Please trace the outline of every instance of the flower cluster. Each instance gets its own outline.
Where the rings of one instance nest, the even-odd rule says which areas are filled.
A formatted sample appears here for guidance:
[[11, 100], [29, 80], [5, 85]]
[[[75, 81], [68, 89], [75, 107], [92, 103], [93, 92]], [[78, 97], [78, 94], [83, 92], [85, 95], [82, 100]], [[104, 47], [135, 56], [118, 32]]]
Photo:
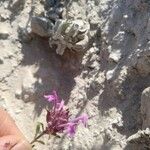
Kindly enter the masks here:
[[46, 98], [48, 102], [52, 102], [53, 104], [53, 106], [51, 110], [47, 110], [47, 114], [46, 118], [47, 124], [46, 133], [49, 134], [57, 135], [57, 133], [59, 133], [66, 132], [70, 137], [74, 136], [76, 129], [78, 124], [81, 123], [86, 127], [87, 125], [88, 116], [85, 114], [82, 115], [76, 118], [72, 119], [70, 119], [69, 109], [64, 105], [64, 101], [59, 98], [56, 92], [57, 91], [53, 91], [51, 95], [45, 95], [44, 97]]

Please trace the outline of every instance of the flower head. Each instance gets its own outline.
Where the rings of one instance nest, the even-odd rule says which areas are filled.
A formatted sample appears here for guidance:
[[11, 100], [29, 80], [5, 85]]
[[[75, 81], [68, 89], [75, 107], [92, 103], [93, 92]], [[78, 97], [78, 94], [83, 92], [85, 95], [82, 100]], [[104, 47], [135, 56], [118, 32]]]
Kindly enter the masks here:
[[60, 125], [65, 124], [68, 122], [69, 116], [69, 111], [68, 109], [64, 107], [64, 102], [62, 101], [61, 103], [57, 103], [56, 107], [54, 104], [53, 108], [49, 111], [47, 109], [47, 115], [46, 119], [47, 123], [47, 129], [48, 133], [56, 134], [58, 131], [59, 133], [63, 132], [64, 128], [64, 127]]
[[65, 131], [71, 137], [75, 136], [74, 135], [78, 124], [81, 123], [86, 127], [87, 126], [88, 116], [85, 114], [82, 115], [74, 119], [70, 120], [69, 117], [70, 117], [69, 110], [64, 104], [64, 101], [62, 100], [60, 101], [59, 97], [57, 95], [56, 91], [52, 91], [54, 92], [50, 95], [44, 96], [49, 102], [53, 102], [54, 105], [53, 106], [51, 110], [47, 110], [47, 114], [46, 118], [47, 124], [46, 133], [48, 134], [52, 134], [56, 135], [57, 133], [61, 133]]

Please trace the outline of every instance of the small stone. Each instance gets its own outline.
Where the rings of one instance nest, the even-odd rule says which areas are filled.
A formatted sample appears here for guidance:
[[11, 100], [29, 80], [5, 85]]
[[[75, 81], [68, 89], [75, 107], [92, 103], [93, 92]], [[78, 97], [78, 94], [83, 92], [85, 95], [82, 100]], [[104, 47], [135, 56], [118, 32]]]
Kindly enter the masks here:
[[106, 75], [106, 79], [109, 80], [111, 80], [113, 78], [115, 69], [107, 71]]
[[0, 18], [5, 21], [5, 20], [10, 19], [10, 18], [9, 14], [0, 14]]
[[150, 137], [150, 132], [149, 128], [148, 128], [144, 130], [140, 130], [136, 133], [130, 136], [127, 140], [127, 142], [129, 142], [133, 144], [139, 143], [137, 144], [142, 144], [143, 147], [147, 145], [150, 145], [149, 139]]
[[111, 53], [112, 49], [112, 46], [110, 45], [109, 44], [108, 48], [107, 48], [109, 53]]
[[20, 108], [19, 110], [18, 108], [16, 111], [15, 109], [15, 114], [20, 114], [21, 112]]
[[27, 29], [20, 26], [19, 25], [18, 32], [19, 36], [22, 41], [25, 42], [30, 42], [31, 41], [33, 36], [31, 32], [31, 30], [32, 29], [28, 28]]
[[148, 76], [150, 72], [150, 58], [149, 60], [150, 55], [150, 51], [147, 50], [147, 51], [140, 53], [139, 58], [138, 56], [137, 62], [135, 67], [136, 67], [138, 71], [141, 76]]
[[127, 19], [128, 17], [128, 15], [124, 15], [123, 18]]
[[47, 12], [46, 15], [50, 20], [52, 20], [57, 21], [55, 20], [59, 19], [59, 16], [55, 11], [51, 10]]
[[54, 6], [56, 2], [55, 0], [46, 0], [45, 3], [45, 8], [46, 10], [49, 9], [49, 8]]
[[91, 65], [90, 67], [96, 69], [98, 69], [100, 65], [99, 64], [97, 61], [94, 61]]
[[32, 32], [42, 37], [49, 37], [50, 35], [50, 33], [53, 27], [53, 23], [48, 20], [47, 18], [41, 17], [32, 17], [31, 22], [31, 26]]
[[8, 26], [3, 24], [0, 24], [0, 39], [7, 39], [10, 33], [10, 30]]
[[19, 99], [22, 97], [22, 91], [20, 90], [16, 90], [15, 95], [16, 98]]
[[116, 50], [118, 51], [111, 52], [109, 56], [109, 59], [113, 60], [114, 62], [118, 62], [119, 61], [121, 57], [121, 53], [120, 50]]
[[6, 100], [5, 99], [0, 97], [0, 107], [3, 107], [4, 109], [8, 108], [6, 106]]
[[150, 108], [149, 110], [150, 106], [150, 87], [146, 88], [142, 93], [141, 100], [141, 113], [143, 121], [142, 129], [143, 128], [144, 129], [148, 127], [149, 129], [150, 125]]
[[29, 102], [30, 100], [30, 96], [26, 94], [23, 96], [24, 103], [25, 102]]

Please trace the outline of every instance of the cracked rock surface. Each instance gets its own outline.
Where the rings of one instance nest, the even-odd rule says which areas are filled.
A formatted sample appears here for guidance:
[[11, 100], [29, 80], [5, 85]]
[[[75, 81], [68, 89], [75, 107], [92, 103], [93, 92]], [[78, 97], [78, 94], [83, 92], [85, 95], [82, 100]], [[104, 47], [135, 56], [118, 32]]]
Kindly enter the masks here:
[[[130, 150], [140, 148], [140, 150], [150, 148], [149, 139], [150, 115], [149, 111], [150, 99], [150, 28], [150, 4], [149, 0], [78, 0], [50, 1], [46, 0], [48, 6], [44, 6], [44, 0], [35, 1], [27, 0], [0, 0], [0, 33], [0, 48], [1, 52], [0, 59], [0, 106], [4, 107], [12, 116], [21, 130], [30, 141], [34, 136], [35, 127], [37, 122], [41, 121], [45, 122], [45, 109], [48, 104], [43, 98], [43, 94], [48, 94], [51, 90], [56, 89], [65, 102], [71, 109], [71, 113], [75, 116], [84, 112], [91, 116], [87, 128], [79, 127], [74, 138], [70, 139], [65, 135], [60, 139], [52, 137], [48, 140], [47, 136], [42, 137], [47, 145], [36, 145], [33, 149], [40, 150], [111, 150]], [[40, 37], [33, 34], [28, 37], [24, 37], [27, 40], [22, 40], [25, 35], [20, 35], [20, 30], [26, 28], [27, 30], [33, 16], [41, 15], [45, 9], [47, 14], [54, 22], [57, 17], [60, 18], [74, 20], [81, 19], [88, 22], [90, 26], [88, 47], [86, 51], [78, 53], [67, 49], [62, 56], [56, 54], [56, 46], [50, 48], [46, 33], [41, 31], [45, 38]], [[135, 141], [134, 145], [128, 141]], [[54, 6], [60, 7], [58, 11]], [[57, 12], [58, 16], [54, 16]]]

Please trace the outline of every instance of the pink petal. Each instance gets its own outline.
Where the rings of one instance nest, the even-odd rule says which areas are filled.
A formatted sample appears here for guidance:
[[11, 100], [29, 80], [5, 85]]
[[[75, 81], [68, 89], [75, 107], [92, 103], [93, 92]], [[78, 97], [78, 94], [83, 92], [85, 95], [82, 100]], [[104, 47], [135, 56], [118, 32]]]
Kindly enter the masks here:
[[66, 129], [66, 133], [71, 137], [73, 137], [75, 134], [76, 128], [76, 124], [72, 123], [68, 123]]
[[82, 114], [82, 115], [72, 120], [71, 122], [77, 123], [82, 122], [85, 127], [87, 126], [88, 116], [87, 114]]
[[56, 91], [54, 89], [53, 92], [52, 92], [54, 97], [56, 101], [56, 103], [59, 102], [59, 98]]
[[48, 95], [44, 95], [44, 99], [45, 98], [50, 102], [54, 101], [56, 103], [60, 102], [59, 101], [58, 95], [57, 94], [55, 90], [53, 90], [52, 94]]
[[50, 102], [54, 101], [55, 99], [56, 98], [52, 95], [44, 95], [44, 99], [45, 98]]
[[57, 103], [58, 107], [58, 111], [59, 110], [63, 109], [64, 105], [64, 101], [63, 100], [59, 103]]

